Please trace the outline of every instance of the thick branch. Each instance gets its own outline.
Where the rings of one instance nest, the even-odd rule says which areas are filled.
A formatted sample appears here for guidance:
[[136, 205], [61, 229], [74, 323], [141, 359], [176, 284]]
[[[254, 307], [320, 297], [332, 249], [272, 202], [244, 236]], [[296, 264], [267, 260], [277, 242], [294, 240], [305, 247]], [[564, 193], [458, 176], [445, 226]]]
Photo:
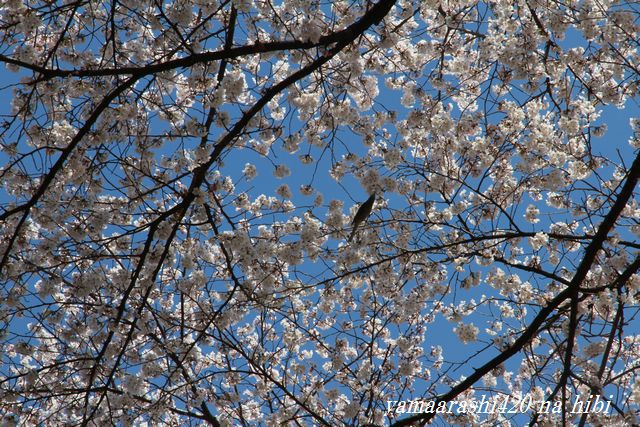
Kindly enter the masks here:
[[[596, 258], [597, 254], [622, 211], [632, 196], [640, 175], [640, 152], [633, 163], [624, 185], [616, 199], [611, 209], [600, 225], [592, 241], [587, 248], [584, 256], [570, 284], [544, 307], [540, 311], [531, 323], [518, 339], [501, 353], [475, 371], [463, 381], [446, 393], [434, 399], [438, 401], [449, 401], [468, 389], [485, 375], [516, 354], [538, 333], [540, 327], [551, 313], [565, 301], [571, 298], [577, 292]], [[420, 422], [425, 424], [434, 417], [436, 413], [427, 413], [416, 415], [391, 424], [395, 427], [408, 426]], [[572, 343], [575, 336], [575, 331], [569, 331], [569, 343]]]

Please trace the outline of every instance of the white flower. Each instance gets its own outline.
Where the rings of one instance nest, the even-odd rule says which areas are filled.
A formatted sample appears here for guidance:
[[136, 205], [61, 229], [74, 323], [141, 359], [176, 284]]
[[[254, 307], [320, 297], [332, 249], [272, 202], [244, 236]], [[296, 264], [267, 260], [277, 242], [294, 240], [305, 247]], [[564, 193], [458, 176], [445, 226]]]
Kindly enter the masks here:
[[277, 188], [276, 193], [277, 194], [284, 199], [289, 199], [292, 197], [292, 193], [288, 185], [287, 184], [283, 184]]
[[476, 326], [472, 323], [467, 324], [459, 323], [457, 327], [454, 330], [461, 342], [465, 344], [476, 341], [479, 330]]
[[637, 375], [631, 387], [631, 400], [637, 404], [640, 404], [640, 375]]
[[548, 240], [548, 235], [542, 232], [537, 232], [534, 236], [529, 238], [529, 243], [532, 248], [536, 251], [540, 249], [540, 248], [548, 243], [549, 239]]
[[601, 354], [604, 350], [605, 346], [604, 342], [600, 341], [596, 342], [594, 342], [589, 344], [584, 348], [583, 353], [584, 353], [586, 357], [591, 358], [595, 357]]
[[347, 405], [346, 405], [344, 409], [344, 413], [345, 417], [350, 418], [354, 418], [357, 416], [360, 409], [360, 406], [358, 402], [352, 402]]
[[257, 171], [256, 167], [252, 164], [248, 163], [246, 163], [243, 170], [243, 173], [247, 179], [247, 180], [251, 180], [257, 176]]
[[274, 174], [277, 178], [283, 178], [289, 176], [291, 173], [290, 169], [287, 166], [283, 165], [277, 165], [275, 169]]
[[524, 216], [527, 221], [533, 224], [537, 224], [540, 220], [536, 217], [538, 216], [540, 211], [539, 210], [535, 205], [530, 204], [526, 209], [526, 212]]

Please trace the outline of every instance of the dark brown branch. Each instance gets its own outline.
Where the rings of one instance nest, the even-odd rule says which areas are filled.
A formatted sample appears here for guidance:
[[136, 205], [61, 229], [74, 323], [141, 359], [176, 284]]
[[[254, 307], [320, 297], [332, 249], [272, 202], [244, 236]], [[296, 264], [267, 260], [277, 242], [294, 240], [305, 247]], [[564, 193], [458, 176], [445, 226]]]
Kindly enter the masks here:
[[[592, 241], [586, 249], [585, 254], [570, 284], [544, 307], [540, 311], [519, 338], [501, 353], [475, 371], [463, 381], [446, 393], [434, 399], [438, 401], [449, 401], [468, 389], [485, 375], [516, 354], [537, 334], [540, 327], [551, 313], [565, 301], [572, 298], [577, 294], [582, 283], [596, 258], [597, 254], [622, 211], [632, 196], [640, 175], [640, 152], [635, 159], [626, 180], [611, 209], [600, 225]], [[393, 427], [407, 426], [419, 423], [424, 425], [435, 417], [435, 412], [416, 415], [393, 423]], [[573, 343], [575, 336], [575, 330], [570, 330], [568, 340], [569, 344]], [[565, 363], [570, 362], [570, 357], [566, 357]], [[566, 366], [563, 377], [567, 371]]]

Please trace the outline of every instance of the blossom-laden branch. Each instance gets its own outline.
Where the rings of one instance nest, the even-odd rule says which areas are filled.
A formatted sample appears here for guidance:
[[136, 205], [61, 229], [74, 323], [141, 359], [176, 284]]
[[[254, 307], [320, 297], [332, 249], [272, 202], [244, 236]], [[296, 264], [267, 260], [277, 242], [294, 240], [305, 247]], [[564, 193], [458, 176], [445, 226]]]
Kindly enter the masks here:
[[[569, 331], [567, 339], [564, 367], [558, 390], [563, 387], [571, 370], [571, 358], [576, 325], [577, 309], [577, 302], [580, 295], [580, 288], [593, 264], [597, 254], [602, 248], [615, 223], [624, 208], [630, 200], [640, 178], [640, 153], [635, 159], [623, 186], [610, 211], [599, 226], [595, 236], [586, 249], [583, 257], [571, 281], [566, 288], [544, 306], [518, 338], [510, 345], [481, 367], [476, 369], [471, 375], [454, 387], [448, 392], [437, 397], [437, 401], [449, 402], [468, 389], [488, 373], [495, 369], [522, 350], [540, 331], [541, 327], [549, 316], [565, 302], [570, 301], [570, 316]], [[621, 284], [625, 283], [640, 270], [640, 259], [636, 260], [611, 286], [614, 290]], [[436, 412], [418, 415], [396, 422], [393, 426], [404, 426], [415, 425], [417, 421], [425, 425], [433, 418]]]

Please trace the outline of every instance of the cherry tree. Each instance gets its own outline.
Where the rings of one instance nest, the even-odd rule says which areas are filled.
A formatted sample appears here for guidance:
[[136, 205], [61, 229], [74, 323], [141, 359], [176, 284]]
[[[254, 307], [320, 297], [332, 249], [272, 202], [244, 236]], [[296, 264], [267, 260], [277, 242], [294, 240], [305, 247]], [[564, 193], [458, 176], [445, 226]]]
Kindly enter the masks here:
[[[0, 3], [3, 76], [0, 178], [0, 411], [3, 424], [268, 425], [459, 425], [514, 423], [546, 425], [629, 425], [636, 423], [640, 396], [640, 211], [637, 186], [640, 175], [640, 10], [632, 3], [608, 1], [334, 1], [204, 0], [5, 1]], [[376, 193], [372, 212], [347, 243], [357, 203]], [[606, 404], [607, 411], [574, 411], [576, 398]], [[497, 405], [476, 406], [481, 401], [521, 403], [513, 413]]]

